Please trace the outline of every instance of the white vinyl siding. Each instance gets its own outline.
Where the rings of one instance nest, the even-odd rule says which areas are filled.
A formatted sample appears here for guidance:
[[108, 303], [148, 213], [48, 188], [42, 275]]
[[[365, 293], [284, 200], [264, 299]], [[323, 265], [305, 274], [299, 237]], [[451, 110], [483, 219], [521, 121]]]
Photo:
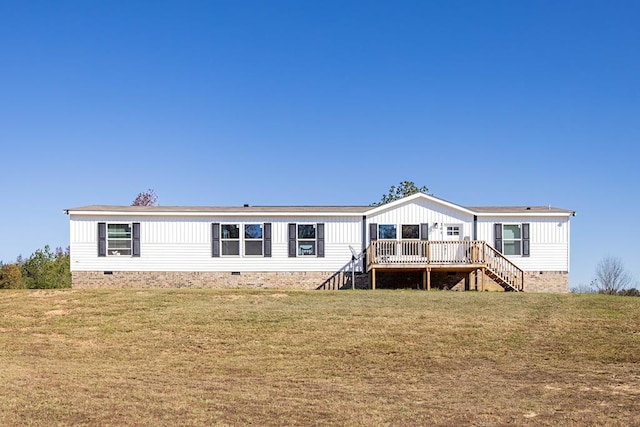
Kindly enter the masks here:
[[[158, 217], [84, 216], [72, 215], [70, 223], [71, 261], [72, 271], [332, 271], [337, 271], [351, 260], [350, 245], [359, 250], [362, 239], [362, 219], [358, 217], [343, 218], [322, 216], [314, 217], [253, 217], [249, 218], [235, 217], [170, 217]], [[272, 223], [272, 257], [242, 256], [211, 257], [211, 223], [232, 224], [254, 224]], [[140, 258], [122, 257], [97, 257], [97, 222], [131, 222], [135, 220], [141, 222], [141, 240], [142, 254]], [[324, 223], [325, 257], [288, 257], [288, 223], [313, 224]]]
[[[369, 228], [368, 224], [375, 223], [379, 225], [386, 224], [391, 224], [396, 225], [400, 231], [402, 225], [428, 223], [429, 227], [429, 240], [441, 240], [445, 239], [446, 231], [445, 224], [452, 224], [461, 227], [460, 232], [460, 241], [465, 236], [471, 238], [473, 234], [473, 215], [468, 214], [440, 204], [435, 202], [417, 199], [411, 203], [401, 204], [394, 209], [384, 210], [374, 215], [367, 216], [367, 231]], [[438, 226], [434, 227], [437, 222]]]
[[525, 257], [518, 255], [505, 255], [516, 265], [526, 271], [569, 271], [569, 217], [512, 217], [496, 217], [479, 217], [478, 222], [478, 240], [483, 240], [493, 246], [494, 242], [494, 224], [498, 223], [507, 224], [518, 224], [529, 223], [530, 249], [530, 257]]

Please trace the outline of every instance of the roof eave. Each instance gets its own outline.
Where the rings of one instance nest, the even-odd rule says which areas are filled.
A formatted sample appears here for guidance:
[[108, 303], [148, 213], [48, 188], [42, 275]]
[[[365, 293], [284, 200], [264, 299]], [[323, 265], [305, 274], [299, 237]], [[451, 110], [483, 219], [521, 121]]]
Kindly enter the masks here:
[[265, 217], [269, 216], [282, 217], [356, 217], [361, 218], [364, 213], [354, 212], [287, 212], [283, 211], [279, 212], [263, 212], [231, 211], [224, 212], [206, 211], [155, 211], [151, 212], [139, 211], [119, 211], [115, 210], [97, 211], [86, 211], [81, 210], [65, 209], [65, 213], [71, 216], [131, 216], [152, 217], [156, 216], [195, 217]]
[[568, 217], [575, 216], [575, 212], [477, 212], [473, 214], [479, 217]]
[[375, 214], [388, 209], [392, 209], [398, 205], [418, 199], [422, 199], [434, 202], [470, 215], [475, 215], [476, 213], [464, 207], [433, 196], [422, 193], [415, 193], [408, 196], [383, 205], [377, 206], [366, 212], [364, 214], [369, 215]]

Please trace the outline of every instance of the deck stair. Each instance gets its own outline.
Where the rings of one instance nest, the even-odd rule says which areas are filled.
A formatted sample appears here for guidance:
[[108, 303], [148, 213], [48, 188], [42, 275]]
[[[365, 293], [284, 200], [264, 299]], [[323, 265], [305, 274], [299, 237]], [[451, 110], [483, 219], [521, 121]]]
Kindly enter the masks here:
[[[319, 286], [315, 289], [320, 290], [328, 290], [351, 289], [354, 287], [358, 287], [359, 277], [363, 274], [362, 269], [362, 262], [354, 262], [351, 260], [328, 278]], [[353, 286], [353, 279], [355, 276], [355, 286]], [[352, 272], [353, 268], [356, 270]]]
[[366, 271], [368, 272], [374, 269], [390, 269], [394, 270], [409, 269], [450, 270], [465, 271], [482, 270], [486, 275], [507, 291], [524, 291], [524, 272], [511, 261], [493, 247], [484, 241], [413, 241], [377, 240], [371, 242], [366, 252], [367, 256]]

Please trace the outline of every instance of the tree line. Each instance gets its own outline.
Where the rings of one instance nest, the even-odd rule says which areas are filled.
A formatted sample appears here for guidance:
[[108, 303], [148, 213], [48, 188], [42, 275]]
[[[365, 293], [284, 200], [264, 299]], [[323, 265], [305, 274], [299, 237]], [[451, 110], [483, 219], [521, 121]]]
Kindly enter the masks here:
[[25, 260], [20, 255], [14, 263], [6, 264], [0, 263], [0, 289], [37, 289], [70, 288], [71, 284], [70, 259], [70, 251], [68, 247], [65, 251], [59, 247], [52, 251], [50, 247], [47, 245], [42, 249], [37, 250]]

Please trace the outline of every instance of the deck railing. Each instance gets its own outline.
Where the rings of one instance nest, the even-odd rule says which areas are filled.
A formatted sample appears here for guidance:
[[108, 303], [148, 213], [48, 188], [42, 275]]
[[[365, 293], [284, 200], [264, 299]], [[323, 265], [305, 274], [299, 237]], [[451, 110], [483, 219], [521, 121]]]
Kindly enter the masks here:
[[396, 267], [401, 268], [435, 265], [442, 266], [473, 266], [484, 267], [491, 271], [496, 278], [515, 289], [522, 290], [524, 277], [523, 271], [500, 253], [484, 241], [414, 241], [378, 240], [371, 242], [366, 252], [367, 258], [367, 271], [375, 266], [390, 268]]

